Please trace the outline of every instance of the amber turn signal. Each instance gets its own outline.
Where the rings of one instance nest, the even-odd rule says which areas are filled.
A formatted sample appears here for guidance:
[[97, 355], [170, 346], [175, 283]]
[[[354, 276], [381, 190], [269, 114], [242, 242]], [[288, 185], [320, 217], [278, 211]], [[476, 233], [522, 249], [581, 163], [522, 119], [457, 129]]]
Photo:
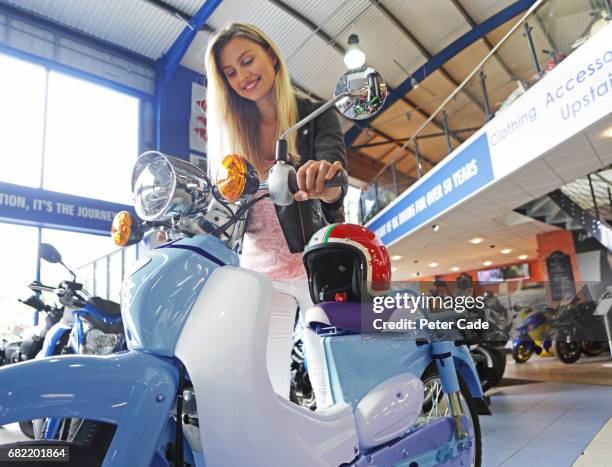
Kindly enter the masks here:
[[112, 223], [111, 234], [114, 241], [117, 246], [123, 247], [128, 245], [131, 236], [132, 230], [133, 220], [132, 216], [129, 212], [125, 211], [121, 211], [115, 215]]
[[222, 161], [216, 179], [216, 184], [221, 196], [229, 202], [236, 202], [243, 194], [247, 179], [248, 168], [246, 162], [241, 156], [233, 154], [225, 157]]

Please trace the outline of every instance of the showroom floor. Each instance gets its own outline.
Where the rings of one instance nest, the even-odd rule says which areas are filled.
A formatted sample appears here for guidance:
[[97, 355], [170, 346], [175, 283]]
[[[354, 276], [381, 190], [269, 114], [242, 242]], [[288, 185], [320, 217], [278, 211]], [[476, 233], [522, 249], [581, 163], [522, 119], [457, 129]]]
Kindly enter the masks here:
[[[491, 394], [493, 416], [481, 418], [483, 437], [483, 466], [488, 467], [502, 466], [507, 467], [521, 466], [556, 467], [572, 466], [602, 429], [612, 418], [612, 387], [607, 386], [552, 382], [540, 382], [498, 388]], [[597, 439], [597, 443], [606, 443], [608, 452], [612, 454], [612, 429], [606, 427]], [[598, 464], [589, 462], [577, 465], [612, 465], [612, 458], [609, 453], [606, 463]], [[598, 451], [593, 453], [588, 459], [592, 460], [598, 455]]]
[[[493, 416], [481, 417], [483, 440], [483, 467], [512, 467], [516, 466], [557, 467], [587, 467], [612, 467], [612, 385], [609, 381], [612, 374], [612, 368], [603, 365], [610, 361], [610, 356], [583, 360], [581, 366], [589, 367], [591, 372], [602, 373], [608, 385], [600, 384], [584, 384], [550, 381], [539, 382], [534, 380], [534, 373], [551, 375], [556, 373], [557, 362], [549, 359], [535, 359], [524, 365], [517, 365], [509, 358], [506, 375], [512, 375], [505, 381], [506, 385], [491, 391], [491, 397]], [[0, 429], [0, 444], [24, 439], [15, 424]], [[574, 380], [578, 379], [577, 366], [561, 364], [565, 371], [574, 374]], [[517, 372], [522, 372], [521, 377], [517, 377]]]

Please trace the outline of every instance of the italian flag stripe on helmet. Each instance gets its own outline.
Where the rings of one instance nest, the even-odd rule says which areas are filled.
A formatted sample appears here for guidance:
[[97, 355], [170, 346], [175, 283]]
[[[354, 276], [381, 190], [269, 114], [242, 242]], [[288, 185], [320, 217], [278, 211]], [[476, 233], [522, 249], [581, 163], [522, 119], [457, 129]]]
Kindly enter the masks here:
[[326, 232], [323, 240], [322, 243], [327, 243], [330, 236], [335, 227], [339, 224], [336, 223], [335, 224], [331, 224]]

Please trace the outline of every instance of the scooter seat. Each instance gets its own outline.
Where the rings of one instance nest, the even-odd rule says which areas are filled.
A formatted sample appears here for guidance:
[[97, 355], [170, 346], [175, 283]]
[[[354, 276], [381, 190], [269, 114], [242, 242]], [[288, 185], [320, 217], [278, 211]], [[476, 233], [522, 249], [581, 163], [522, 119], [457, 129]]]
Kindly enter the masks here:
[[[305, 325], [317, 333], [323, 329], [333, 327], [342, 330], [361, 333], [371, 331], [372, 327], [371, 320], [362, 323], [362, 313], [366, 316], [372, 316], [372, 306], [358, 302], [337, 302], [322, 302], [307, 310], [305, 314]], [[376, 314], [376, 318], [380, 318], [387, 321], [395, 310], [386, 310], [379, 314]]]

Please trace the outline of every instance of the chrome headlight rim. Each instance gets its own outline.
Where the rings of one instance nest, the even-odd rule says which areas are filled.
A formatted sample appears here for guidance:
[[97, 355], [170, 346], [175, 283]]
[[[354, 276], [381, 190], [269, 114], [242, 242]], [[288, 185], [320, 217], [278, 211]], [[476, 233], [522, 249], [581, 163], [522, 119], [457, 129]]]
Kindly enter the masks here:
[[[177, 184], [177, 176], [173, 166], [167, 156], [157, 151], [147, 151], [139, 156], [133, 168], [131, 183], [135, 209], [138, 216], [145, 221], [162, 220], [166, 217], [168, 209], [173, 199]], [[162, 161], [164, 166], [169, 169], [171, 176], [169, 193], [161, 208], [157, 209], [154, 213], [147, 213], [142, 204], [142, 194], [135, 194], [136, 185], [141, 174], [154, 163]]]

